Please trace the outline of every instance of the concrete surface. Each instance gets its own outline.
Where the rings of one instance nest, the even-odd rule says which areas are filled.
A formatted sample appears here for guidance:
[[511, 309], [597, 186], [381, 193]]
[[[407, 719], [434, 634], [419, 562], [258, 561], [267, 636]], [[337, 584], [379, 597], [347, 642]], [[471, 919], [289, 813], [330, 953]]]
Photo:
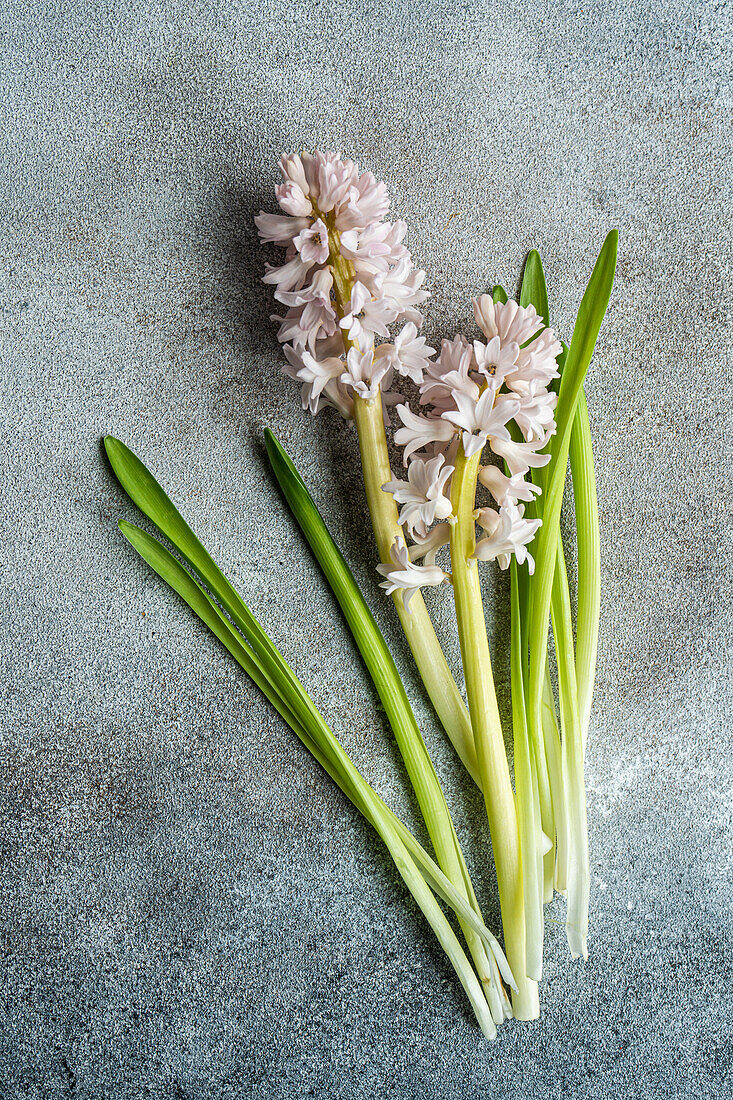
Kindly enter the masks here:
[[[1, 246], [3, 682], [0, 1098], [440, 1098], [727, 1097], [731, 1089], [731, 612], [730, 3], [725, 0], [471, 4], [263, 0], [259, 3], [9, 2], [3, 6]], [[101, 456], [100, 437], [110, 430], [147, 459], [270, 628], [369, 777], [412, 822], [416, 816], [391, 742], [336, 611], [269, 479], [259, 439], [264, 424], [278, 431], [311, 484], [390, 638], [450, 798], [489, 921], [498, 919], [480, 807], [435, 726], [378, 587], [351, 431], [328, 413], [311, 423], [281, 373], [252, 215], [270, 200], [279, 151], [314, 145], [342, 148], [387, 181], [433, 289], [426, 331], [437, 339], [469, 324], [471, 295], [500, 280], [514, 287], [528, 248], [543, 251], [557, 323], [566, 336], [599, 244], [611, 225], [622, 234], [618, 280], [589, 381], [603, 527], [604, 600], [599, 675], [587, 766], [592, 863], [591, 961], [572, 966], [565, 949], [560, 902], [550, 912], [542, 1021], [504, 1027], [495, 1045], [483, 1043], [460, 988], [371, 834], [220, 650], [122, 542], [115, 521], [135, 517]], [[493, 631], [498, 680], [506, 696], [506, 620], [499, 611]], [[430, 593], [447, 647], [457, 657], [447, 592]], [[487, 570], [487, 597], [498, 605], [506, 590]]]

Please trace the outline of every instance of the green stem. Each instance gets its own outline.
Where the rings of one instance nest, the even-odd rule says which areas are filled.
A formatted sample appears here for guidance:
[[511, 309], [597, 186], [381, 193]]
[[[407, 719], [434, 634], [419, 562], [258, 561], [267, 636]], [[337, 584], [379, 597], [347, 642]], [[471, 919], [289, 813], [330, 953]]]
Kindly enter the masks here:
[[507, 957], [518, 987], [513, 996], [514, 1014], [521, 1019], [534, 1019], [540, 1014], [536, 981], [527, 977], [526, 940], [523, 888], [517, 815], [491, 670], [491, 662], [481, 596], [477, 562], [472, 556], [475, 549], [475, 494], [480, 452], [468, 460], [460, 447], [456, 458], [451, 491], [454, 519], [451, 529], [451, 563], [458, 629], [471, 721], [494, 853]]
[[551, 793], [556, 839], [556, 853], [554, 877], [554, 887], [557, 891], [565, 893], [567, 886], [568, 842], [567, 801], [563, 774], [562, 749], [555, 708], [555, 704], [548, 663], [546, 668], [543, 686], [542, 711], [542, 727]]
[[531, 751], [526, 716], [522, 663], [522, 648], [518, 569], [515, 558], [510, 562], [511, 578], [511, 691], [514, 741], [514, 771], [525, 912], [527, 974], [538, 981], [541, 977], [543, 952], [544, 918], [538, 872], [537, 852], [540, 846], [540, 825], [536, 816]]
[[576, 676], [578, 687], [578, 704], [584, 750], [586, 742], [595, 677], [597, 656], [600, 607], [600, 539], [598, 506], [590, 426], [585, 392], [581, 389], [570, 439], [570, 460], [576, 519], [578, 560]]
[[[478, 769], [469, 716], [459, 690], [451, 673], [421, 595], [418, 591], [412, 597], [409, 610], [405, 610], [402, 593], [394, 592], [393, 600], [404, 632], [428, 695], [444, 729], [464, 765], [476, 783], [480, 785]], [[380, 560], [384, 564], [390, 564], [390, 550], [397, 536], [405, 536], [398, 522], [398, 510], [392, 495], [383, 492], [382, 486], [392, 480], [381, 399], [364, 399], [354, 394], [354, 418], [358, 435], [366, 495]], [[354, 277], [353, 265], [342, 256], [339, 234], [331, 215], [322, 215], [329, 229], [329, 263], [333, 272], [335, 300], [338, 314], [342, 318], [349, 310]], [[343, 340], [346, 353], [354, 346], [344, 331]]]
[[582, 730], [579, 716], [570, 600], [564, 554], [560, 544], [556, 557], [551, 598], [551, 611], [557, 661], [561, 720], [563, 733], [562, 752], [568, 812], [568, 852], [566, 933], [573, 958], [588, 957], [587, 945], [589, 893], [589, 860], [583, 754]]
[[540, 736], [537, 741], [532, 743], [532, 754], [536, 777], [541, 829], [551, 845], [542, 857], [543, 902], [551, 902], [553, 897], [556, 853], [554, 808], [544, 736]]
[[[269, 458], [287, 501], [338, 601], [387, 714], [414, 790], [440, 866], [450, 880], [481, 917], [466, 865], [441, 786], [389, 649], [352, 575], [295, 466], [272, 433], [266, 431], [265, 436]], [[494, 992], [490, 964], [482, 941], [472, 928], [463, 923], [462, 928], [481, 979]], [[493, 1009], [502, 1013], [501, 1005], [495, 1003]]]
[[[402, 593], [397, 591], [393, 598], [399, 618], [422, 680], [437, 714], [458, 755], [476, 783], [481, 785], [470, 719], [460, 693], [448, 665], [420, 593], [413, 593], [408, 611], [404, 606]], [[390, 550], [397, 536], [404, 536], [398, 521], [398, 510], [392, 495], [384, 492], [381, 486], [392, 480], [381, 404], [379, 400], [367, 400], [354, 396], [354, 415], [359, 441], [366, 495], [381, 563], [390, 563]]]

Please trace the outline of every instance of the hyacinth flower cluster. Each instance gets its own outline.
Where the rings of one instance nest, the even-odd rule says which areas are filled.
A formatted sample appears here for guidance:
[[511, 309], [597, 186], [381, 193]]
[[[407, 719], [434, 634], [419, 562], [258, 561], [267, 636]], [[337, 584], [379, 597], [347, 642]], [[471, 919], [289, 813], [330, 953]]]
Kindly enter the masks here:
[[[405, 244], [406, 224], [384, 220], [390, 207], [386, 187], [369, 172], [361, 173], [353, 162], [330, 152], [283, 156], [280, 161], [281, 183], [274, 189], [282, 214], [260, 213], [255, 220], [262, 242], [286, 249], [283, 264], [267, 265], [264, 281], [274, 288], [274, 299], [286, 308], [284, 315], [274, 314], [286, 359], [284, 373], [300, 383], [302, 407], [315, 414], [328, 405], [356, 423], [366, 492], [381, 562], [389, 563], [392, 544], [403, 535], [394, 501], [381, 490], [391, 477], [385, 426], [389, 407], [400, 400], [391, 388], [397, 375], [418, 382], [435, 352], [418, 333], [423, 321], [419, 307], [427, 298], [424, 272], [415, 267]], [[466, 708], [445, 659], [419, 592], [409, 603], [395, 592], [395, 606], [427, 690], [442, 723], [471, 774], [477, 776], [473, 736]]]
[[[415, 268], [405, 245], [405, 223], [385, 221], [390, 202], [383, 185], [337, 154], [284, 155], [276, 194], [283, 214], [261, 213], [256, 221], [263, 242], [286, 249], [284, 262], [267, 268], [265, 279], [286, 311], [275, 316], [287, 363], [284, 372], [301, 384], [302, 406], [314, 414], [327, 405], [355, 423], [383, 587], [391, 595], [421, 676], [444, 729], [485, 799], [499, 890], [506, 955], [512, 974], [512, 1014], [526, 1020], [539, 1015], [537, 983], [542, 976], [543, 906], [557, 889], [568, 894], [568, 941], [574, 956], [586, 955], [588, 870], [583, 761], [595, 666], [598, 609], [597, 516], [587, 413], [582, 385], [609, 296], [615, 265], [616, 236], [609, 234], [584, 297], [568, 352], [549, 326], [544, 275], [536, 252], [528, 260], [519, 303], [499, 288], [474, 300], [475, 320], [484, 339], [444, 339], [438, 356], [421, 335], [424, 273]], [[512, 705], [515, 795], [510, 774], [492, 675], [478, 567], [481, 561], [511, 569]], [[469, 902], [474, 892], [452, 860], [454, 828], [418, 729], [406, 737], [392, 724], [442, 869]], [[452, 584], [468, 708], [436, 638], [420, 589], [446, 583]], [[578, 527], [579, 570], [577, 636], [574, 640], [559, 521], [568, 457], [571, 463]], [[402, 447], [406, 476], [400, 479], [390, 468], [386, 429], [396, 416], [395, 444]], [[419, 389], [419, 411], [413, 412], [394, 390], [401, 376]], [[552, 617], [558, 685], [552, 686], [547, 646]], [[468, 929], [467, 941], [481, 981], [486, 960], [475, 952]]]
[[[461, 335], [444, 341], [437, 361], [428, 361], [418, 382], [421, 405], [427, 407], [427, 415], [416, 415], [403, 403], [396, 410], [403, 425], [395, 432], [395, 442], [403, 447], [408, 480], [392, 480], [383, 487], [401, 507], [399, 521], [415, 543], [408, 551], [402, 539], [396, 540], [391, 552], [394, 568], [380, 566], [387, 591], [404, 588], [406, 603], [417, 588], [450, 579], [435, 563], [437, 550], [450, 541], [450, 521], [456, 522], [450, 490], [458, 451], [465, 462], [490, 451], [507, 465], [505, 474], [495, 462], [478, 466], [477, 477], [492, 502], [475, 510], [475, 519], [483, 533], [472, 555], [480, 561], [497, 561], [501, 569], [508, 569], [511, 556], [534, 572], [534, 562], [528, 547], [541, 524], [541, 518], [525, 519], [525, 505], [541, 493], [541, 487], [525, 478], [530, 470], [544, 467], [551, 459], [545, 448], [556, 427], [553, 414], [558, 396], [547, 387], [558, 376], [557, 359], [562, 346], [531, 306], [523, 308], [513, 301], [496, 302], [485, 294], [473, 302], [476, 321], [486, 339], [470, 341]], [[422, 557], [426, 565], [414, 565]]]
[[[273, 286], [276, 301], [286, 307], [284, 315], [272, 317], [279, 323], [278, 339], [285, 345], [286, 373], [300, 382], [303, 407], [315, 414], [324, 406], [334, 406], [346, 418], [354, 417], [354, 397], [368, 401], [387, 394], [395, 372], [417, 380], [431, 351], [417, 332], [423, 318], [417, 307], [428, 297], [422, 286], [426, 273], [415, 268], [404, 242], [407, 228], [404, 222], [384, 222], [390, 204], [386, 189], [370, 172], [359, 173], [356, 165], [333, 154], [283, 156], [280, 165], [283, 181], [275, 190], [283, 215], [260, 214], [255, 220], [262, 241], [287, 248], [285, 264], [269, 267], [263, 281]], [[393, 326], [402, 325], [392, 342], [389, 338]]]

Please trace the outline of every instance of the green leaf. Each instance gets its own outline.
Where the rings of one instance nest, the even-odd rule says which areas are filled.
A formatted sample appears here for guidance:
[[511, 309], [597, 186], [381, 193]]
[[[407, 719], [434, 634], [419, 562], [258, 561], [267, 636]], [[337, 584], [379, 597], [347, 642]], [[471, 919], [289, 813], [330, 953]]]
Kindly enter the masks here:
[[132, 500], [172, 543], [182, 557], [204, 582], [245, 637], [259, 663], [272, 683], [291, 708], [301, 704], [314, 715], [318, 713], [312, 701], [290, 667], [268, 637], [256, 619], [154, 477], [139, 459], [122, 442], [107, 436], [105, 446], [114, 471], [120, 483]]
[[522, 664], [522, 647], [518, 566], [513, 556], [510, 563], [511, 619], [511, 693], [514, 749], [514, 768], [518, 822], [520, 835], [520, 851], [526, 927], [526, 963], [528, 976], [536, 980], [541, 980], [543, 963], [544, 918], [542, 902], [542, 885], [539, 880], [540, 823], [535, 814], [534, 781], [526, 716]]
[[529, 726], [539, 731], [541, 727], [541, 697], [549, 623], [549, 614], [561, 510], [572, 426], [579, 395], [609, 300], [615, 271], [618, 235], [615, 229], [607, 236], [582, 300], [561, 378], [556, 416], [557, 431], [552, 443], [551, 460], [547, 468], [543, 510], [543, 523], [537, 536], [535, 573], [529, 627], [530, 675], [529, 692]]
[[[364, 812], [388, 848], [399, 873], [431, 925], [465, 989], [484, 1034], [491, 1039], [497, 1030], [486, 1000], [486, 989], [481, 986], [455, 935], [429, 888], [437, 883], [450, 904], [454, 904], [462, 919], [485, 943], [494, 940], [448, 880], [442, 881], [440, 868], [430, 862], [424, 876], [405, 843], [404, 826], [397, 827], [390, 812], [364, 780], [329, 729], [298, 678], [151, 473], [125, 445], [109, 437], [104, 442], [114, 470], [127, 494], [171, 541], [191, 567], [195, 569], [245, 636], [243, 641], [211, 599], [168, 550], [146, 532], [125, 523], [122, 531], [140, 554], [184, 599], [225, 645], [348, 796]], [[506, 965], [492, 944], [490, 958], [494, 971]], [[421, 850], [420, 862], [424, 869], [430, 857]]]
[[311, 713], [306, 709], [294, 714], [283, 700], [216, 605], [171, 553], [152, 536], [131, 524], [122, 521], [119, 528], [136, 550], [170, 586], [181, 595], [191, 608], [221, 641], [278, 710], [301, 740], [376, 830], [388, 848], [399, 873], [423, 912], [448, 956], [471, 1002], [482, 1030], [489, 1039], [495, 1037], [496, 1028], [482, 989], [456, 937], [434, 899], [430, 886], [453, 907], [490, 949], [502, 974], [511, 982], [511, 975], [498, 943], [414, 838], [365, 781], [322, 720], [314, 725]]
[[[548, 902], [552, 900], [557, 863], [556, 839], [563, 826], [563, 807], [564, 791], [557, 786], [562, 773], [554, 750], [560, 746], [547, 738], [548, 726], [545, 721], [540, 736], [536, 728], [532, 727], [532, 754], [540, 805], [542, 830], [552, 843], [543, 858], [543, 899]], [[533, 306], [545, 325], [549, 325], [549, 305], [544, 271], [539, 252], [532, 249], [526, 261], [520, 291], [520, 306]], [[519, 594], [522, 619], [522, 656], [525, 679], [528, 684], [529, 649], [528, 644], [528, 610], [532, 589], [532, 579], [525, 568], [519, 571]], [[528, 518], [542, 517], [543, 497], [538, 496], [527, 513]], [[544, 469], [538, 468], [532, 472], [532, 478], [545, 492], [546, 482]], [[533, 337], [526, 344], [531, 344]]]
[[522, 280], [520, 296], [520, 306], [525, 307], [533, 305], [538, 315], [544, 320], [545, 326], [549, 326], [549, 311], [548, 298], [545, 278], [540, 256], [537, 250], [531, 250], [526, 261]]
[[499, 285], [494, 285], [492, 293], [492, 299], [495, 304], [499, 303], [503, 304], [508, 301], [508, 296], [504, 288]]
[[[598, 566], [597, 509], [590, 443], [586, 404], [582, 386], [611, 293], [616, 262], [618, 235], [614, 230], [606, 239], [580, 307], [570, 348], [564, 349], [558, 365], [561, 373], [556, 414], [557, 432], [552, 445], [550, 465], [536, 477], [543, 489], [541, 508], [543, 523], [537, 542], [535, 574], [531, 583], [531, 608], [529, 626], [528, 718], [535, 744], [541, 735], [546, 742], [554, 804], [558, 805], [559, 852], [564, 866], [558, 865], [558, 878], [563, 882], [567, 863], [567, 933], [572, 955], [587, 957], [589, 871], [583, 762], [584, 726], [580, 712], [569, 593], [560, 528], [560, 517], [569, 452], [573, 446], [580, 489], [573, 489], [580, 504], [578, 523], [579, 569], [579, 627], [583, 605], [583, 682], [592, 689], [592, 671], [595, 667], [594, 616], [597, 643], [598, 586], [593, 584], [594, 571]], [[546, 649], [550, 608], [557, 658], [562, 729], [562, 792], [552, 725], [543, 700], [548, 694]], [[527, 291], [522, 287], [522, 304], [532, 302], [548, 324], [549, 310], [540, 256], [536, 252], [527, 262]], [[583, 697], [589, 713], [590, 696], [586, 687]], [[593, 509], [595, 504], [595, 540], [593, 544]]]
[[[395, 664], [382, 634], [341, 552], [337, 546], [294, 464], [271, 430], [266, 429], [264, 435], [269, 460], [284, 496], [337, 599], [388, 717], [415, 793], [440, 866], [453, 884], [468, 900], [480, 918], [480, 911], [443, 791], [418, 726]], [[489, 977], [483, 942], [478, 942], [471, 928], [464, 926], [463, 930], [481, 978]]]
[[583, 735], [584, 747], [587, 735], [596, 669], [600, 610], [600, 591], [601, 585], [599, 516], [590, 425], [585, 393], [581, 390], [571, 435], [569, 455], [571, 469], [577, 533], [578, 570], [576, 666], [579, 712]]

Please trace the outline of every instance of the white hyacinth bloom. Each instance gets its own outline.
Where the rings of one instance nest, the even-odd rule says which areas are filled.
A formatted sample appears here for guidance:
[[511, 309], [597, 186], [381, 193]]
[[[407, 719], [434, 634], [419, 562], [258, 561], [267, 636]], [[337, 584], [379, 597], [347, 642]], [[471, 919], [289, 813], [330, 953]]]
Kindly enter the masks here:
[[437, 565], [416, 565], [410, 559], [408, 549], [403, 538], [398, 536], [390, 549], [391, 564], [379, 564], [376, 570], [386, 579], [379, 584], [389, 594], [402, 589], [405, 609], [409, 611], [409, 604], [413, 594], [423, 586], [438, 585], [447, 579], [448, 575]]
[[501, 384], [514, 369], [519, 351], [519, 345], [515, 342], [510, 342], [503, 347], [498, 335], [485, 344], [479, 341], [474, 341], [473, 348], [475, 365], [478, 371], [489, 384], [490, 388], [497, 390]]
[[344, 232], [340, 235], [341, 253], [352, 263], [358, 276], [364, 273], [371, 275], [387, 271], [390, 263], [396, 261], [399, 257], [394, 258], [392, 246], [388, 238], [392, 226], [388, 223], [379, 223], [362, 230], [355, 229]]
[[562, 345], [551, 329], [545, 329], [530, 343], [519, 350], [515, 371], [507, 381], [507, 385], [518, 392], [529, 383], [537, 381], [546, 386], [553, 379], [559, 377], [557, 366], [557, 358], [562, 350]]
[[437, 520], [445, 520], [452, 514], [451, 500], [444, 494], [445, 486], [453, 471], [453, 467], [444, 465], [443, 454], [436, 457], [426, 461], [414, 457], [408, 466], [408, 480], [394, 480], [383, 485], [382, 489], [393, 496], [396, 502], [402, 506], [398, 521], [400, 525], [406, 525], [413, 538], [425, 539], [428, 533], [427, 529]]
[[473, 300], [475, 320], [489, 341], [498, 336], [502, 348], [512, 342], [521, 346], [543, 328], [544, 323], [533, 306], [521, 307], [517, 302], [510, 300], [505, 303], [494, 303], [492, 296], [485, 294]]
[[357, 348], [351, 348], [347, 356], [346, 363], [346, 370], [340, 375], [340, 381], [367, 401], [374, 398], [380, 393], [380, 383], [390, 369], [390, 363], [385, 358], [375, 359], [373, 349], [370, 348], [364, 352]]
[[[314, 356], [304, 349], [300, 357], [300, 364], [297, 368], [297, 378], [310, 386], [313, 397], [317, 399], [330, 381], [338, 380], [343, 372], [343, 362], [340, 358], [330, 357], [317, 361]], [[296, 365], [297, 361], [293, 356], [291, 360], [291, 365]]]
[[342, 203], [347, 199], [355, 182], [355, 164], [350, 161], [344, 161], [336, 154], [327, 154], [318, 165], [318, 181], [317, 196], [318, 208], [324, 212], [329, 212]]
[[308, 217], [312, 212], [312, 204], [299, 184], [290, 179], [276, 187], [276, 196], [279, 204], [284, 211], [294, 217]]
[[417, 451], [423, 450], [431, 444], [440, 442], [445, 443], [449, 442], [455, 433], [453, 426], [438, 418], [427, 418], [412, 413], [407, 405], [401, 404], [395, 408], [404, 426], [395, 432], [394, 437], [396, 443], [405, 448], [403, 459], [403, 464], [407, 466], [410, 456]]
[[285, 246], [290, 245], [294, 238], [310, 225], [310, 219], [305, 217], [295, 217], [260, 213], [254, 220], [261, 240], [265, 243], [272, 243]]
[[514, 555], [519, 565], [527, 561], [530, 574], [534, 573], [534, 560], [527, 550], [527, 545], [534, 537], [541, 524], [541, 519], [525, 520], [523, 516], [523, 509], [511, 502], [506, 502], [498, 512], [488, 508], [480, 510], [477, 514], [477, 522], [487, 532], [488, 537], [479, 541], [476, 546], [473, 557], [483, 561], [497, 560], [500, 568], [504, 570], [509, 566], [511, 556]]
[[284, 154], [280, 156], [279, 166], [284, 182], [291, 181], [298, 184], [305, 195], [310, 195], [310, 187], [307, 178], [303, 162], [298, 154]]
[[504, 504], [507, 500], [515, 502], [520, 501], [531, 502], [536, 496], [541, 495], [541, 488], [531, 482], [527, 482], [521, 474], [514, 475], [507, 477], [495, 464], [479, 468], [478, 480], [490, 491], [496, 501], [500, 505]]
[[[286, 316], [274, 318], [279, 322], [278, 340], [297, 349], [307, 347], [317, 363], [335, 356], [345, 359], [347, 351], [355, 348], [362, 358], [352, 359], [353, 367], [343, 363], [340, 376], [327, 382], [320, 395], [303, 382], [303, 404], [314, 412], [326, 404], [333, 404], [346, 416], [353, 414], [352, 393], [376, 395], [378, 388], [387, 389], [395, 369], [418, 382], [431, 351], [416, 332], [423, 319], [417, 307], [428, 295], [422, 288], [425, 273], [415, 268], [404, 242], [406, 223], [383, 221], [390, 204], [386, 188], [369, 172], [360, 174], [356, 163], [337, 154], [321, 152], [284, 155], [279, 159], [282, 182], [275, 190], [283, 214], [260, 213], [255, 220], [262, 241], [287, 249], [283, 264], [266, 266], [265, 282], [275, 287], [275, 298], [288, 307]], [[334, 267], [339, 260], [347, 260], [354, 277], [334, 288]], [[374, 354], [375, 334], [388, 341], [391, 337], [390, 326], [397, 322], [405, 325], [394, 345], [385, 345]], [[385, 406], [395, 401], [395, 395], [381, 393]], [[371, 367], [362, 356], [374, 352]], [[297, 376], [290, 362], [286, 374]], [[331, 346], [335, 336], [340, 346]]]
[[459, 390], [477, 399], [479, 394], [479, 387], [471, 378], [469, 374], [473, 361], [473, 352], [471, 346], [463, 336], [458, 335], [451, 341], [443, 340], [440, 354], [437, 361], [427, 363], [423, 382], [420, 387], [420, 404], [432, 404], [437, 414], [456, 408], [453, 398], [454, 391]]
[[429, 531], [425, 539], [421, 539], [409, 548], [409, 556], [411, 561], [416, 561], [422, 558], [425, 565], [434, 565], [438, 550], [449, 544], [451, 527], [449, 523], [440, 523]]
[[542, 468], [550, 461], [551, 454], [547, 453], [537, 453], [547, 444], [547, 438], [528, 442], [516, 442], [508, 438], [504, 439], [497, 436], [491, 439], [491, 448], [497, 455], [505, 460], [512, 475], [521, 475], [527, 473], [530, 468]]
[[454, 398], [457, 409], [443, 412], [442, 418], [463, 429], [462, 443], [466, 457], [470, 457], [482, 450], [488, 439], [506, 440], [510, 438], [505, 426], [519, 408], [519, 402], [508, 398], [495, 399], [495, 392], [487, 387], [477, 400], [472, 400], [470, 396], [459, 391], [454, 392]]
[[349, 190], [345, 206], [340, 213], [340, 218], [337, 222], [339, 230], [358, 227], [362, 228], [372, 223], [380, 221], [386, 214], [389, 208], [389, 198], [386, 187], [383, 183], [378, 182], [371, 172], [367, 172], [359, 176], [355, 183]]
[[304, 261], [322, 264], [327, 260], [329, 253], [329, 243], [328, 230], [324, 222], [319, 217], [308, 228], [303, 228], [293, 241], [295, 247]]
[[555, 427], [554, 412], [557, 402], [557, 394], [546, 389], [544, 383], [535, 378], [528, 383], [524, 384], [522, 390], [512, 389], [520, 404], [519, 410], [515, 413], [514, 419], [527, 442], [547, 438], [548, 434], [553, 432]]
[[363, 283], [356, 281], [352, 287], [349, 311], [343, 316], [339, 323], [341, 328], [347, 331], [349, 339], [356, 342], [363, 331], [359, 317], [367, 302], [372, 298], [369, 290]]
[[330, 336], [335, 333], [337, 326], [337, 319], [331, 296], [333, 278], [329, 269], [325, 268], [317, 271], [311, 284], [296, 291], [280, 292], [276, 295], [280, 301], [291, 307], [285, 319], [277, 318], [283, 322], [277, 338], [282, 342], [292, 342], [297, 345], [308, 344], [313, 352], [315, 342], [321, 335]]
[[266, 273], [262, 281], [268, 284], [276, 286], [275, 298], [280, 301], [278, 294], [282, 291], [286, 292], [302, 288], [310, 270], [313, 265], [311, 261], [304, 262], [300, 255], [297, 254], [279, 268], [269, 264], [266, 265]]
[[427, 345], [424, 337], [418, 335], [417, 325], [410, 321], [404, 327], [394, 340], [395, 355], [393, 364], [398, 373], [409, 378], [417, 384], [421, 383], [429, 358], [435, 354], [435, 349]]
[[[303, 409], [314, 415], [324, 406], [334, 407], [346, 418], [353, 416], [353, 403], [349, 393], [340, 381], [340, 374], [344, 365], [341, 359], [333, 357], [317, 360], [304, 349], [285, 344], [284, 348], [287, 364], [283, 370], [287, 377], [302, 382], [301, 391], [301, 401]], [[335, 373], [338, 368], [339, 375]]]

